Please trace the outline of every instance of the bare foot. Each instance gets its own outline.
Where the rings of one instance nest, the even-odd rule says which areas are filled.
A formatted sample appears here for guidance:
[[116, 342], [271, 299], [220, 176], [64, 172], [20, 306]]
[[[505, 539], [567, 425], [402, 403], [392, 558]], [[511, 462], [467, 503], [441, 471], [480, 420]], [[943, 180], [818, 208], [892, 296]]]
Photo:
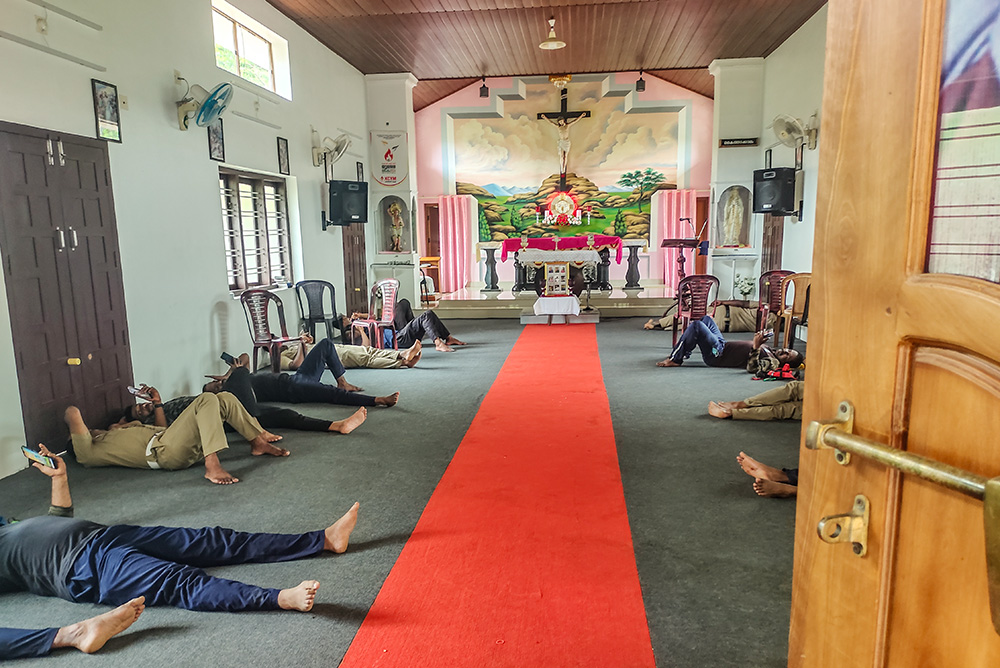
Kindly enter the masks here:
[[349, 434], [364, 422], [367, 416], [367, 409], [361, 406], [356, 412], [346, 419], [332, 422], [328, 431], [338, 432], [342, 434]]
[[354, 385], [346, 381], [345, 377], [341, 375], [341, 377], [337, 379], [337, 387], [348, 392], [358, 392], [363, 391], [363, 388]]
[[281, 609], [307, 612], [311, 610], [314, 604], [315, 595], [320, 585], [319, 581], [311, 580], [305, 580], [296, 587], [279, 591], [278, 598], [278, 604]]
[[719, 402], [712, 401], [708, 405], [708, 410], [709, 414], [715, 417], [724, 419], [732, 417], [732, 411]]
[[452, 345], [463, 346], [468, 344], [461, 341], [450, 334], [445, 341], [446, 344]]
[[272, 443], [280, 441], [283, 439], [283, 436], [273, 434], [265, 430], [261, 432], [260, 436], [265, 439], [268, 443]]
[[655, 320], [651, 318], [643, 325], [643, 329], [647, 330], [651, 330], [655, 329], [656, 325], [656, 321]]
[[754, 491], [761, 497], [778, 498], [782, 498], [793, 497], [797, 495], [797, 487], [789, 484], [771, 481], [757, 478], [753, 484]]
[[332, 525], [325, 530], [325, 540], [324, 549], [330, 551], [340, 554], [346, 552], [349, 542], [350, 536], [355, 527], [357, 521], [359, 508], [359, 502], [355, 502], [349, 510], [339, 519]]
[[283, 448], [273, 445], [272, 441], [268, 440], [266, 435], [271, 436], [267, 431], [262, 433], [250, 441], [251, 447], [251, 454], [255, 456], [268, 455], [282, 457], [288, 456], [290, 452]]
[[418, 339], [411, 347], [402, 352], [402, 358], [405, 366], [409, 368], [415, 366], [420, 357], [422, 349], [422, 343]]
[[382, 405], [380, 406], [390, 407], [394, 406], [398, 402], [400, 394], [399, 392], [396, 392], [391, 395], [379, 397], [376, 397], [375, 400], [376, 405]]
[[661, 367], [677, 367], [681, 366], [681, 363], [675, 362], [670, 358], [668, 358], [656, 363], [656, 366]]
[[136, 621], [144, 610], [144, 596], [140, 596], [106, 613], [59, 629], [53, 644], [53, 648], [64, 647], [74, 647], [85, 653], [92, 653], [102, 648], [110, 638], [124, 631]]
[[238, 483], [239, 479], [231, 475], [222, 467], [217, 454], [213, 453], [205, 458], [204, 462], [206, 471], [204, 477], [215, 484], [226, 485]]
[[434, 340], [435, 348], [436, 350], [444, 352], [452, 352], [455, 350], [449, 346], [445, 340], [439, 338]]
[[755, 478], [781, 483], [787, 483], [789, 479], [785, 473], [780, 469], [765, 465], [759, 462], [741, 451], [737, 457], [737, 461], [743, 470], [749, 475]]
[[422, 352], [416, 354], [412, 360], [403, 364], [409, 368], [415, 367], [419, 361], [422, 355]]

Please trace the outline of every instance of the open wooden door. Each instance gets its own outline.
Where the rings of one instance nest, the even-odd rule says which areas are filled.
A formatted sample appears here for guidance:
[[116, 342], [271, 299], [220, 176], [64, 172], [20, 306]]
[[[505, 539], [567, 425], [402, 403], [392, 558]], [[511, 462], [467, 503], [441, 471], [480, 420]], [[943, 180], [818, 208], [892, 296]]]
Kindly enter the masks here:
[[[1000, 381], [1000, 244], [989, 245], [991, 237], [1000, 241], [1000, 108], [941, 115], [941, 142], [938, 133], [946, 13], [960, 7], [987, 16], [998, 3], [933, 0], [840, 0], [829, 5], [816, 234], [804, 423], [835, 418], [841, 401], [851, 401], [855, 410], [854, 434], [905, 452], [922, 455], [991, 479], [1000, 475]], [[789, 666], [1000, 666], [1000, 639], [991, 621], [982, 501], [855, 455], [846, 466], [837, 463], [833, 449], [809, 449], [801, 448], [789, 656]], [[825, 542], [816, 531], [821, 518], [851, 513], [858, 495], [867, 498], [869, 515], [866, 550], [850, 541]], [[975, 24], [966, 16], [967, 38]]]

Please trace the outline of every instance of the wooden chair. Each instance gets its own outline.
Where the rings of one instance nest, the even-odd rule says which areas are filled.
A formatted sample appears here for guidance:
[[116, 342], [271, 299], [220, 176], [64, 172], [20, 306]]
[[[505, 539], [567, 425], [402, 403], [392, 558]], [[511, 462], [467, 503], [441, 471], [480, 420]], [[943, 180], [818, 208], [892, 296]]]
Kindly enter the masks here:
[[[697, 274], [687, 276], [679, 281], [677, 291], [677, 306], [672, 325], [673, 345], [676, 345], [678, 337], [678, 325], [682, 325], [679, 331], [683, 332], [691, 321], [699, 320], [708, 314], [709, 298], [713, 287], [718, 295], [719, 279], [712, 275]], [[712, 302], [713, 316], [717, 305]]]
[[398, 349], [397, 333], [394, 323], [396, 297], [399, 289], [399, 280], [392, 278], [379, 280], [371, 289], [368, 318], [355, 320], [352, 323], [352, 331], [360, 329], [366, 331], [371, 345], [377, 348], [384, 348], [384, 331], [392, 331], [392, 348]]
[[[784, 325], [784, 338], [783, 347], [790, 347], [794, 339], [794, 328], [803, 321], [807, 310], [809, 293], [811, 285], [811, 273], [797, 273], [784, 277], [781, 281], [780, 299], [781, 309], [775, 313], [778, 319], [774, 341]], [[792, 303], [788, 304], [788, 288], [792, 287]]]
[[[280, 350], [283, 345], [292, 342], [301, 341], [300, 337], [290, 337], [287, 332], [282, 302], [277, 296], [266, 290], [260, 289], [248, 289], [241, 294], [240, 300], [244, 308], [253, 344], [253, 370], [258, 369], [258, 356], [261, 348], [268, 353], [272, 371], [276, 373], [280, 371]], [[280, 331], [280, 337], [272, 333], [269, 321], [269, 309], [272, 301], [276, 307]]]
[[[301, 324], [314, 340], [316, 339], [316, 324], [324, 324], [326, 332], [326, 338], [333, 338], [333, 331], [342, 329], [340, 319], [336, 310], [334, 285], [326, 280], [302, 280], [295, 284], [296, 296], [301, 316]], [[324, 305], [324, 295], [329, 291], [329, 310]]]
[[763, 273], [759, 280], [759, 303], [756, 320], [755, 331], [759, 331], [767, 327], [767, 317], [769, 312], [777, 314], [781, 309], [783, 305], [781, 301], [781, 283], [782, 279], [795, 273], [787, 270], [774, 270]]

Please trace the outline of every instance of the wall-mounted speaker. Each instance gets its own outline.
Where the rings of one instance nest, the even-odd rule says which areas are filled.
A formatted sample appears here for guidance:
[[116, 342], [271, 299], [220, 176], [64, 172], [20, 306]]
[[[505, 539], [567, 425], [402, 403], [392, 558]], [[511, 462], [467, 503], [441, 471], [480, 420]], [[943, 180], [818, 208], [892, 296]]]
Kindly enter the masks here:
[[753, 174], [753, 213], [769, 213], [773, 215], [787, 215], [796, 212], [795, 191], [795, 169], [786, 167], [767, 169], [755, 170]]
[[329, 193], [329, 224], [336, 225], [349, 225], [356, 222], [367, 222], [368, 214], [368, 182], [333, 180], [328, 183]]

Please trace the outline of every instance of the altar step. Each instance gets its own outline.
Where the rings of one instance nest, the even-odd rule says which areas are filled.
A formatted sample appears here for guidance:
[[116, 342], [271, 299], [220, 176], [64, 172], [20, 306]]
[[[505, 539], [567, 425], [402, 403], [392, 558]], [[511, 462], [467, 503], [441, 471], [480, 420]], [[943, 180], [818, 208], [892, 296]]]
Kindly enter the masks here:
[[[533, 315], [533, 308], [537, 295], [533, 292], [525, 292], [515, 295], [508, 290], [497, 293], [489, 293], [472, 288], [467, 288], [460, 291], [441, 295], [433, 307], [438, 316], [443, 319], [520, 318], [524, 315]], [[599, 310], [601, 319], [624, 317], [658, 317], [674, 303], [673, 289], [662, 285], [642, 288], [640, 292], [627, 294], [620, 288], [608, 292], [591, 291], [590, 305]], [[580, 298], [582, 306], [587, 306], [587, 296], [585, 291]]]

